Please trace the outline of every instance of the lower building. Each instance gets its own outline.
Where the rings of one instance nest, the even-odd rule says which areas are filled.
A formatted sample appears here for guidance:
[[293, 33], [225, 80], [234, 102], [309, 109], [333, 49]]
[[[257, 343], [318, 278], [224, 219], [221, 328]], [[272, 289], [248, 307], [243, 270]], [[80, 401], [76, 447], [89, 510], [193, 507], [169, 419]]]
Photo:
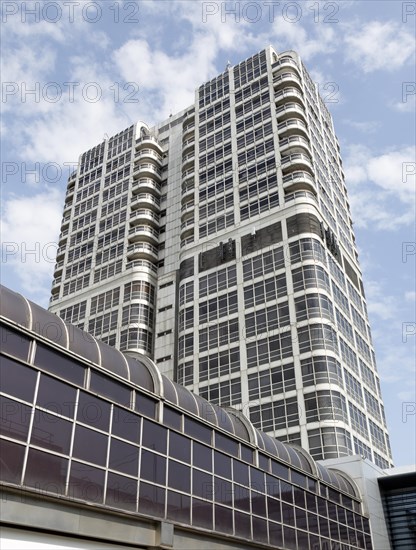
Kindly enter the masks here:
[[125, 355], [2, 286], [1, 291], [1, 437], [0, 441], [3, 538], [1, 548], [100, 548], [240, 549], [278, 549], [307, 550], [336, 549], [351, 550], [379, 548], [372, 543], [370, 522], [358, 486], [348, 474], [316, 462], [300, 447], [282, 443], [260, 431], [240, 412], [212, 404], [164, 376], [150, 359]]

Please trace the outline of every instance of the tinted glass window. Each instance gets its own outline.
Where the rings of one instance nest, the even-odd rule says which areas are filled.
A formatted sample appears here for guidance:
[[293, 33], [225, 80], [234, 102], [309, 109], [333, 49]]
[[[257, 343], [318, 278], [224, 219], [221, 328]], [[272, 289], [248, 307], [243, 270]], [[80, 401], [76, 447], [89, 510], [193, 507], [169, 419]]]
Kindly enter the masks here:
[[231, 480], [231, 458], [217, 451], [214, 451], [214, 470], [215, 474], [226, 478]]
[[17, 439], [17, 440], [26, 441], [28, 433], [30, 419], [32, 411], [31, 407], [2, 396], [0, 396], [0, 414], [1, 418], [0, 427], [0, 433], [3, 435]]
[[156, 401], [153, 399], [139, 392], [136, 392], [136, 398], [135, 409], [142, 414], [151, 418], [155, 418], [156, 412]]
[[239, 448], [238, 442], [222, 434], [215, 432], [215, 447], [235, 456], [238, 456], [238, 446]]
[[76, 458], [97, 464], [103, 466], [106, 464], [107, 447], [108, 436], [78, 425], [76, 427], [73, 450], [73, 456]]
[[127, 439], [135, 443], [139, 444], [140, 428], [141, 418], [138, 416], [124, 409], [114, 406], [113, 412], [112, 431], [113, 435]]
[[35, 360], [35, 365], [64, 379], [72, 382], [83, 387], [86, 367], [75, 360], [53, 350], [37, 342]]
[[221, 506], [215, 505], [215, 529], [221, 532], [232, 534], [233, 532], [233, 525], [232, 510]]
[[214, 477], [214, 489], [215, 501], [218, 502], [232, 506], [233, 501], [233, 487], [232, 483], [221, 478]]
[[1, 458], [0, 463], [0, 480], [17, 484], [20, 484], [25, 450], [25, 446], [5, 440], [0, 439], [0, 454]]
[[193, 444], [193, 465], [197, 467], [205, 470], [212, 471], [212, 450], [208, 447], [199, 443], [194, 441]]
[[253, 453], [252, 449], [249, 448], [242, 444], [241, 445], [241, 459], [247, 462], [248, 462], [252, 463], [253, 459]]
[[109, 403], [96, 397], [81, 391], [79, 397], [79, 402], [77, 416], [78, 421], [89, 425], [95, 428], [103, 430], [108, 432], [109, 429], [110, 413], [111, 408]]
[[71, 498], [76, 498], [92, 502], [99, 503], [103, 502], [105, 471], [86, 464], [77, 463], [76, 461], [72, 461], [71, 466], [71, 471], [68, 490]]
[[171, 488], [179, 490], [185, 492], [190, 493], [190, 468], [185, 465], [169, 459], [168, 468], [168, 484]]
[[50, 410], [73, 419], [74, 414], [76, 397], [76, 389], [73, 387], [49, 376], [42, 374], [40, 378], [40, 382], [37, 397], [37, 405]]
[[205, 499], [213, 500], [214, 490], [212, 475], [205, 472], [199, 470], [193, 469], [192, 475], [193, 477], [192, 493]]
[[143, 429], [142, 442], [143, 446], [162, 453], [166, 455], [167, 447], [167, 429], [153, 422], [143, 419]]
[[131, 394], [130, 388], [98, 372], [92, 370], [91, 373], [90, 387], [91, 391], [95, 392], [109, 398], [122, 405], [130, 406]]
[[263, 492], [265, 491], [265, 487], [264, 474], [263, 472], [252, 467], [250, 467], [250, 475], [251, 479], [250, 484], [251, 488], [257, 491]]
[[4, 352], [14, 356], [20, 359], [27, 360], [28, 356], [29, 348], [31, 340], [27, 337], [17, 331], [16, 331], [3, 325], [0, 328], [0, 336], [1, 348]]
[[166, 484], [166, 458], [151, 452], [143, 449], [141, 455], [140, 473], [140, 477], [145, 480], [164, 485]]
[[171, 431], [169, 435], [169, 456], [190, 464], [191, 454], [191, 440], [181, 435]]
[[236, 460], [233, 460], [233, 478], [235, 482], [248, 486], [249, 484], [249, 479], [248, 466]]
[[33, 449], [29, 449], [24, 482], [25, 485], [36, 487], [41, 492], [51, 492], [63, 495], [65, 490], [65, 486], [68, 463], [67, 459]]
[[31, 438], [31, 444], [45, 448], [49, 450], [64, 454], [69, 454], [69, 451], [73, 424], [69, 421], [52, 415], [44, 411], [36, 410], [34, 416]]
[[122, 441], [112, 438], [111, 442], [109, 464], [109, 468], [131, 475], [138, 476], [138, 464], [139, 448], [128, 444]]
[[111, 472], [109, 471], [107, 481], [106, 500], [106, 504], [113, 507], [134, 511], [136, 508], [137, 486], [137, 481]]
[[212, 432], [211, 429], [196, 421], [190, 418], [185, 416], [185, 433], [189, 435], [193, 438], [197, 439], [211, 445]]
[[34, 393], [37, 375], [36, 371], [4, 356], [0, 356], [0, 369], [1, 391], [16, 397], [25, 401], [32, 402]]
[[167, 502], [167, 518], [174, 520], [180, 521], [186, 523], [190, 523], [190, 512], [191, 500], [189, 496], [184, 495], [172, 491], [168, 491]]
[[164, 424], [175, 429], [180, 430], [182, 429], [182, 414], [175, 410], [165, 405], [163, 409], [163, 414]]
[[251, 538], [251, 522], [249, 514], [244, 514], [240, 512], [235, 511], [234, 515], [235, 521], [235, 534], [240, 537], [247, 538]]
[[192, 521], [193, 525], [202, 527], [207, 529], [212, 530], [213, 524], [213, 509], [212, 504], [199, 499], [193, 498], [192, 501]]
[[166, 490], [162, 488], [141, 481], [139, 491], [139, 511], [145, 514], [153, 515], [159, 517], [165, 517], [165, 506]]

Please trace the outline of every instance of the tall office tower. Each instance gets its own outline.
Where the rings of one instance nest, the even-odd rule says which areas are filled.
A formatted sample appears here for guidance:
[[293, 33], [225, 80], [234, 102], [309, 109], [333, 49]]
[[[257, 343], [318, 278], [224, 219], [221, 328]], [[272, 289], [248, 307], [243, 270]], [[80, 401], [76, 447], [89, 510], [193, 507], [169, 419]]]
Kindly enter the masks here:
[[242, 410], [259, 429], [306, 448], [316, 459], [359, 453], [384, 468], [391, 464], [391, 455], [341, 159], [331, 116], [298, 55], [291, 51], [279, 54], [269, 47], [198, 87], [194, 105], [152, 128], [140, 122], [82, 155], [77, 170], [69, 179], [50, 307], [52, 311], [123, 351], [144, 353], [155, 360], [162, 372], [212, 402]]

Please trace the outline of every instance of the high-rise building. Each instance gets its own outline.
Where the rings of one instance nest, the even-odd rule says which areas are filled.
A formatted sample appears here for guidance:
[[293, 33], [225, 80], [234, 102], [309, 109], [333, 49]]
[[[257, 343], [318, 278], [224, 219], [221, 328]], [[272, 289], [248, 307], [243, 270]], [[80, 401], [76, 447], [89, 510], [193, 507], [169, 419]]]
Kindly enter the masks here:
[[291, 51], [279, 54], [270, 46], [199, 87], [193, 105], [151, 129], [141, 121], [83, 154], [68, 184], [49, 310], [125, 352], [146, 354], [154, 360], [164, 374], [216, 404], [242, 410], [258, 429], [305, 448], [317, 460], [359, 453], [383, 468], [391, 466], [391, 454], [339, 146], [331, 116], [297, 53]]

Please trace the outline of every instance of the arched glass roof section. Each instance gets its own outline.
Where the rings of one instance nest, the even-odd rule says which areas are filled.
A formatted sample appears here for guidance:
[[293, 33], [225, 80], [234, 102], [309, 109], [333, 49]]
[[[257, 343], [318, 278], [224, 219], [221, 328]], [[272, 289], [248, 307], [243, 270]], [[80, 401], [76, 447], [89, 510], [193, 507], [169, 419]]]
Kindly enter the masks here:
[[146, 357], [136, 353], [132, 356], [126, 355], [73, 326], [66, 323], [56, 315], [45, 310], [16, 293], [0, 285], [0, 315], [11, 324], [31, 331], [41, 339], [48, 340], [77, 357], [109, 372], [120, 378], [128, 381], [165, 399], [185, 411], [247, 442], [255, 447], [304, 472], [308, 472], [325, 482], [356, 498], [360, 498], [360, 493], [354, 482], [345, 473], [332, 469], [328, 469], [313, 460], [305, 450], [280, 441], [256, 429], [250, 421], [242, 413], [231, 408], [225, 409], [211, 403], [172, 381], [162, 374], [153, 361]]

